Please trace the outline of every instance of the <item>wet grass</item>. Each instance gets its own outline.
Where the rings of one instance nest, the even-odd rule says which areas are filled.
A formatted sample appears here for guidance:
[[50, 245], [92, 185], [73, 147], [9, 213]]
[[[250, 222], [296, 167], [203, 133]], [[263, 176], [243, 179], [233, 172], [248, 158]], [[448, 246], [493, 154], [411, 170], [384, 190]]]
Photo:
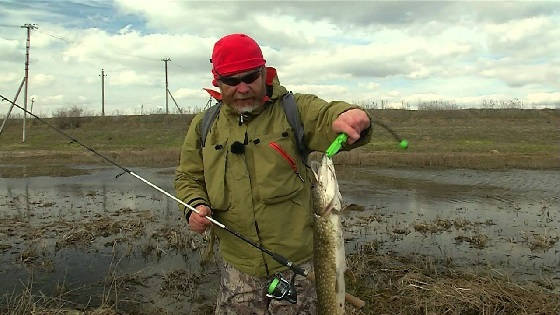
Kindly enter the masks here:
[[[8, 227], [15, 227], [12, 238], [27, 238], [27, 246], [22, 247], [19, 262], [36, 271], [51, 272], [43, 267], [43, 262], [48, 262], [56, 251], [70, 247], [84, 250], [99, 249], [99, 240], [109, 240], [105, 245], [113, 256], [109, 267], [98, 285], [103, 289], [86, 304], [76, 301], [77, 295], [92, 294], [85, 290], [85, 284], [70, 286], [64, 283], [57, 283], [51, 293], [45, 294], [33, 288], [33, 278], [24, 284], [22, 290], [0, 297], [0, 312], [8, 314], [115, 314], [191, 311], [201, 314], [212, 314], [216, 295], [215, 289], [204, 288], [204, 282], [217, 271], [207, 265], [201, 273], [184, 268], [167, 270], [162, 274], [141, 270], [124, 272], [120, 267], [122, 261], [138, 252], [148, 261], [175, 253], [182, 255], [201, 255], [198, 251], [205, 242], [203, 238], [187, 230], [181, 222], [163, 224], [150, 212], [123, 208], [106, 215], [95, 216], [76, 222], [59, 219], [31, 228], [22, 216], [0, 220], [0, 232], [4, 233]], [[346, 310], [351, 314], [553, 314], [560, 312], [560, 296], [553, 280], [549, 279], [522, 283], [513, 281], [496, 270], [481, 266], [479, 273], [476, 268], [455, 268], [452, 261], [436, 261], [430, 256], [381, 254], [378, 250], [382, 244], [376, 241], [360, 245], [357, 250], [347, 256], [348, 270], [346, 275], [347, 291], [365, 300], [365, 309], [357, 310], [348, 305]], [[459, 218], [454, 220], [436, 219], [421, 223], [413, 228], [424, 233], [439, 233], [453, 228], [465, 232], [475, 228], [472, 233], [458, 236], [455, 241], [468, 243], [477, 249], [488, 245], [488, 237], [476, 231], [477, 226], [492, 225], [491, 221], [475, 222]], [[526, 247], [539, 243], [543, 247], [554, 245], [558, 238], [548, 233], [527, 235]], [[137, 292], [150, 291], [163, 303], [157, 305]], [[357, 221], [356, 225], [381, 220], [374, 215]], [[411, 232], [407, 227], [396, 227], [391, 233], [406, 234]], [[55, 242], [44, 242], [40, 239], [54, 238]], [[126, 250], [121, 244], [129, 244], [131, 249]], [[176, 305], [191, 305], [186, 310]]]
[[198, 300], [199, 298], [197, 290], [198, 285], [202, 282], [202, 277], [200, 274], [196, 274], [190, 273], [184, 270], [177, 270], [166, 273], [163, 278], [163, 282], [160, 291], [163, 296], [171, 296], [176, 299], [180, 299], [185, 296], [192, 300]]
[[477, 273], [470, 271], [463, 271], [446, 266], [445, 262], [437, 262], [429, 257], [419, 256], [403, 257], [377, 253], [377, 246], [373, 244], [363, 244], [358, 252], [348, 255], [347, 290], [367, 301], [365, 308], [353, 313], [364, 314], [556, 314], [560, 311], [560, 295], [549, 290], [545, 283], [529, 283], [521, 284], [513, 282], [506, 276], [494, 270]]
[[448, 230], [449, 229], [453, 226], [453, 224], [450, 220], [442, 219], [436, 219], [435, 221], [431, 222], [424, 222], [418, 223], [414, 225], [414, 229], [419, 232], [424, 234], [429, 233], [436, 233]]
[[560, 237], [556, 235], [551, 235], [547, 233], [541, 234], [534, 233], [534, 234], [529, 237], [525, 238], [526, 242], [528, 243], [531, 250], [546, 250], [553, 247], [560, 239]]
[[489, 239], [487, 235], [481, 234], [477, 234], [472, 236], [468, 236], [460, 235], [455, 238], [456, 241], [461, 242], [465, 241], [466, 242], [470, 243], [474, 248], [481, 249], [486, 247], [487, 245], [488, 239]]
[[[95, 215], [78, 219], [49, 217], [31, 225], [28, 217], [19, 215], [0, 219], [0, 234], [9, 236], [10, 245], [2, 246], [2, 250], [14, 259], [9, 264], [20, 264], [32, 273], [26, 283], [21, 283], [20, 289], [0, 296], [0, 314], [102, 314], [157, 313], [170, 311], [162, 305], [156, 306], [143, 294], [137, 294], [143, 290], [152, 294], [156, 293], [163, 298], [173, 295], [178, 306], [171, 308], [181, 313], [187, 313], [190, 305], [185, 303], [185, 299], [193, 304], [198, 303], [197, 309], [209, 314], [208, 307], [214, 303], [204, 306], [200, 299], [199, 285], [203, 278], [207, 282], [207, 272], [199, 275], [184, 268], [183, 274], [161, 275], [152, 271], [124, 271], [121, 267], [123, 261], [129, 261], [139, 255], [143, 255], [145, 266], [149, 266], [149, 261], [169, 255], [192, 255], [204, 242], [203, 238], [185, 228], [184, 222], [178, 221], [171, 224], [159, 221], [150, 210], [134, 210], [130, 208], [123, 208], [104, 215]], [[34, 274], [47, 275], [62, 267], [53, 263], [58, 252], [69, 248], [79, 252], [102, 255], [112, 254], [112, 259], [105, 273], [99, 275], [100, 279], [98, 283], [75, 282], [70, 288], [56, 283], [53, 288], [45, 287], [44, 283], [39, 287], [35, 288]], [[175, 280], [187, 279], [186, 283], [175, 283], [175, 287], [171, 287]], [[157, 293], [161, 286], [161, 292]]]
[[[494, 224], [491, 219], [484, 222], [473, 222], [464, 218], [452, 219], [454, 220], [438, 218], [432, 221], [425, 221], [413, 224], [413, 229], [423, 234], [434, 233], [438, 233], [449, 230], [453, 227], [458, 230], [462, 230], [466, 231], [478, 226], [483, 225], [489, 226]], [[467, 239], [461, 239], [462, 242]]]
[[[396, 110], [371, 110], [373, 117], [381, 120], [410, 142], [408, 151], [402, 151], [390, 134], [379, 126], [374, 127], [374, 136], [372, 142], [357, 150], [337, 156], [337, 163], [371, 165], [383, 167], [466, 168], [481, 169], [512, 168], [544, 169], [560, 168], [560, 160], [557, 155], [560, 139], [557, 127], [560, 123], [560, 110], [476, 110], [428, 110], [418, 111]], [[149, 115], [141, 116], [81, 117], [80, 127], [64, 131], [111, 158], [130, 166], [146, 166], [165, 167], [178, 165], [179, 150], [193, 115]], [[54, 131], [34, 120], [30, 125], [26, 142], [21, 144], [21, 120], [10, 120], [3, 134], [0, 152], [0, 164], [55, 165], [103, 162], [77, 145], [58, 135]]]

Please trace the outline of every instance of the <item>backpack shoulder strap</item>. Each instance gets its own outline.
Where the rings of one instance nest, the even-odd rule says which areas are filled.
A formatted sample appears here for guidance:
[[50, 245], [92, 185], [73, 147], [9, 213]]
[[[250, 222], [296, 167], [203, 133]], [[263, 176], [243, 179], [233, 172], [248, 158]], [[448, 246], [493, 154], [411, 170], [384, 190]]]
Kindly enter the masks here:
[[222, 103], [218, 101], [218, 103], [214, 105], [207, 109], [202, 120], [201, 121], [200, 125], [201, 131], [200, 129], [201, 139], [201, 147], [204, 147], [206, 142], [206, 138], [211, 126], [218, 115]]
[[283, 95], [282, 105], [286, 115], [288, 121], [290, 125], [294, 130], [295, 134], [295, 138], [298, 150], [305, 161], [309, 152], [305, 144], [304, 139], [304, 128], [301, 122], [300, 116], [295, 99], [294, 94], [290, 92]]
[[[295, 134], [295, 138], [298, 150], [304, 159], [309, 153], [304, 141], [304, 130], [297, 107], [294, 95], [290, 92], [284, 95], [283, 98], [282, 105], [288, 121], [290, 125], [294, 130]], [[207, 109], [202, 120], [200, 125], [201, 131], [201, 147], [204, 147], [206, 142], [206, 138], [211, 126], [218, 115], [222, 103], [220, 102]]]

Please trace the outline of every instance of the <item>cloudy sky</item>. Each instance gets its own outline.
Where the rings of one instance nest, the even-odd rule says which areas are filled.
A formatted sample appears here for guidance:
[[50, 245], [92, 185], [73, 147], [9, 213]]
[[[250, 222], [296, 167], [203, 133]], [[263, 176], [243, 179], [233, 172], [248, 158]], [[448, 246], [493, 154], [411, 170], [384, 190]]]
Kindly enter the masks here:
[[[26, 29], [19, 27], [26, 23], [35, 23], [39, 28], [31, 32], [29, 99], [34, 98], [34, 112], [47, 116], [60, 109], [76, 105], [91, 113], [99, 114], [101, 110], [101, 68], [105, 69], [105, 113], [135, 114], [158, 111], [165, 107], [165, 79], [163, 58], [172, 58], [168, 64], [169, 88], [181, 108], [202, 108], [209, 99], [202, 87], [212, 87], [209, 60], [214, 42], [224, 35], [239, 32], [248, 34], [261, 44], [268, 65], [276, 67], [282, 84], [292, 91], [316, 94], [327, 100], [345, 100], [361, 104], [384, 101], [397, 106], [405, 102], [414, 108], [419, 102], [440, 101], [476, 108], [485, 102], [518, 100], [528, 107], [560, 107], [560, 2], [382, 2], [316, 1], [268, 2], [242, 1], [213, 2], [130, 0], [61, 0], [39, 1], [0, 0], [0, 95], [13, 98], [24, 75]], [[170, 98], [170, 111], [176, 107]], [[0, 108], [8, 108], [4, 101]]]

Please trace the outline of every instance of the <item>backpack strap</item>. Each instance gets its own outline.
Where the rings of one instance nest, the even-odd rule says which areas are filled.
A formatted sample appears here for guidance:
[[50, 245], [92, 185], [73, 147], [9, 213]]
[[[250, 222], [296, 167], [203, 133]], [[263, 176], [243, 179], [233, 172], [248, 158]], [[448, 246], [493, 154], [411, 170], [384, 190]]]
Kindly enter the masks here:
[[207, 109], [201, 122], [200, 129], [201, 127], [201, 147], [204, 147], [206, 142], [206, 138], [209, 131], [220, 110], [222, 102], [218, 102], [218, 103], [214, 105]]
[[298, 150], [300, 154], [305, 162], [309, 153], [304, 141], [304, 128], [301, 122], [300, 116], [294, 96], [292, 92], [287, 92], [283, 97], [282, 104], [285, 114], [290, 125], [294, 130], [295, 134], [295, 138]]

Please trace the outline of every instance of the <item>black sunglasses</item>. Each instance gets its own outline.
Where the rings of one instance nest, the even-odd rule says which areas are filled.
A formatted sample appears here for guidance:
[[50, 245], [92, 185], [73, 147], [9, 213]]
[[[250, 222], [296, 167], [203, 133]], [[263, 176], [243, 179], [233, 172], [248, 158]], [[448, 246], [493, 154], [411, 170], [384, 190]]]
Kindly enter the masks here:
[[219, 81], [229, 86], [236, 86], [242, 82], [249, 84], [253, 82], [260, 77], [261, 73], [261, 69], [260, 68], [256, 70], [241, 77], [225, 77], [219, 76]]

